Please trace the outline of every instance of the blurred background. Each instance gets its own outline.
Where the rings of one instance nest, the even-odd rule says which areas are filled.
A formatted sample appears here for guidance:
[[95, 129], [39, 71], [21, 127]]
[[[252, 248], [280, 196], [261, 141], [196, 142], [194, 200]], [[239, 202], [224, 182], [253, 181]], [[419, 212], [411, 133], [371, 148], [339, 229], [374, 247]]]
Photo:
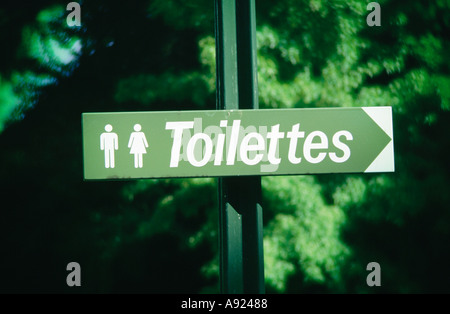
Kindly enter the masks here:
[[[66, 6], [71, 1], [7, 1], [0, 3], [0, 293], [211, 293], [219, 291], [217, 182], [216, 178], [83, 182], [81, 112], [94, 112], [215, 109], [215, 69], [214, 0], [81, 1], [81, 26], [68, 27]], [[450, 0], [380, 0], [381, 26], [369, 27], [366, 22], [368, 0], [256, 0], [259, 96], [260, 108], [393, 106], [395, 173], [262, 177], [266, 292], [274, 293], [450, 293], [450, 282], [450, 132]], [[381, 265], [381, 287], [368, 287], [366, 265], [375, 261]], [[68, 262], [78, 262], [81, 267], [81, 287], [67, 287]]]

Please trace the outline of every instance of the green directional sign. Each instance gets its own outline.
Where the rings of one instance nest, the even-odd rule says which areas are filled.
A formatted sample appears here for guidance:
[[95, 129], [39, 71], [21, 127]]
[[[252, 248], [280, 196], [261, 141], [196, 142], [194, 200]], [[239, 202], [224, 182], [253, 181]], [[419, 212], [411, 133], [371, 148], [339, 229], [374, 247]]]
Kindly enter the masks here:
[[84, 159], [84, 176], [86, 180], [145, 178], [235, 176], [244, 175], [274, 175], [367, 172], [394, 172], [393, 132], [391, 107], [364, 107], [359, 108], [278, 109], [144, 112], [88, 113], [82, 115]]

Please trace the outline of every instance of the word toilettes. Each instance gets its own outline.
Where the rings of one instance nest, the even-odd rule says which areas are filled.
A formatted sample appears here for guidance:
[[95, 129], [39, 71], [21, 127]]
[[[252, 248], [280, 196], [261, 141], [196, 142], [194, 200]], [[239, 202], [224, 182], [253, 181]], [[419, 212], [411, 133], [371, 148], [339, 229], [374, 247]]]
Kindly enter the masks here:
[[[202, 118], [196, 118], [191, 121], [180, 121], [166, 122], [165, 129], [172, 130], [172, 145], [170, 157], [170, 168], [178, 167], [181, 160], [187, 160], [192, 166], [201, 167], [211, 162], [215, 166], [234, 165], [237, 159], [250, 166], [256, 165], [264, 160], [273, 165], [279, 165], [283, 157], [279, 153], [280, 142], [287, 141], [289, 146], [286, 158], [292, 164], [299, 164], [304, 160], [309, 163], [316, 164], [328, 158], [335, 163], [343, 163], [349, 159], [351, 151], [346, 142], [354, 140], [352, 133], [346, 130], [340, 130], [328, 137], [324, 132], [317, 130], [307, 133], [301, 130], [301, 124], [297, 123], [291, 126], [290, 131], [286, 132], [280, 132], [280, 124], [275, 124], [270, 127], [270, 131], [265, 127], [260, 126], [258, 132], [255, 126], [248, 126], [244, 129], [241, 125], [241, 120], [234, 120], [229, 125], [227, 120], [221, 120], [218, 126], [208, 126], [202, 133]], [[194, 153], [201, 148], [201, 154]], [[190, 130], [194, 131], [192, 137]]]

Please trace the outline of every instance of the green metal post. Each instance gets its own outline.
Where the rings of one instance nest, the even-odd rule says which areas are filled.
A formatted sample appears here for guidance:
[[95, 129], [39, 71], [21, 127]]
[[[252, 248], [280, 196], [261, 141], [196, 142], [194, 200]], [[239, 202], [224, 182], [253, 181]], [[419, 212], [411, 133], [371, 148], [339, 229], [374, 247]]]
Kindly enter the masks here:
[[[250, 177], [233, 177], [219, 178], [218, 182], [219, 190], [219, 235], [220, 257], [220, 284], [222, 293], [265, 293], [264, 282], [263, 246], [261, 195], [261, 179], [259, 175]], [[215, 0], [216, 65], [217, 79], [217, 109], [258, 109], [258, 104], [256, 55], [255, 0]]]

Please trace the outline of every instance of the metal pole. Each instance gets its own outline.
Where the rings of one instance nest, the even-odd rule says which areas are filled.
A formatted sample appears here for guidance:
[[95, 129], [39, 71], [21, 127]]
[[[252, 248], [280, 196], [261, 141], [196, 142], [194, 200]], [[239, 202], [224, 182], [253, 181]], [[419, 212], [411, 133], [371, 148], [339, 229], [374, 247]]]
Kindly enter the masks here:
[[[222, 293], [264, 293], [263, 235], [261, 199], [261, 180], [259, 175], [250, 177], [226, 177], [218, 179], [219, 197], [219, 237], [220, 259], [220, 287]], [[256, 59], [255, 0], [215, 0], [216, 67], [217, 83], [217, 109], [258, 109], [258, 103]]]

